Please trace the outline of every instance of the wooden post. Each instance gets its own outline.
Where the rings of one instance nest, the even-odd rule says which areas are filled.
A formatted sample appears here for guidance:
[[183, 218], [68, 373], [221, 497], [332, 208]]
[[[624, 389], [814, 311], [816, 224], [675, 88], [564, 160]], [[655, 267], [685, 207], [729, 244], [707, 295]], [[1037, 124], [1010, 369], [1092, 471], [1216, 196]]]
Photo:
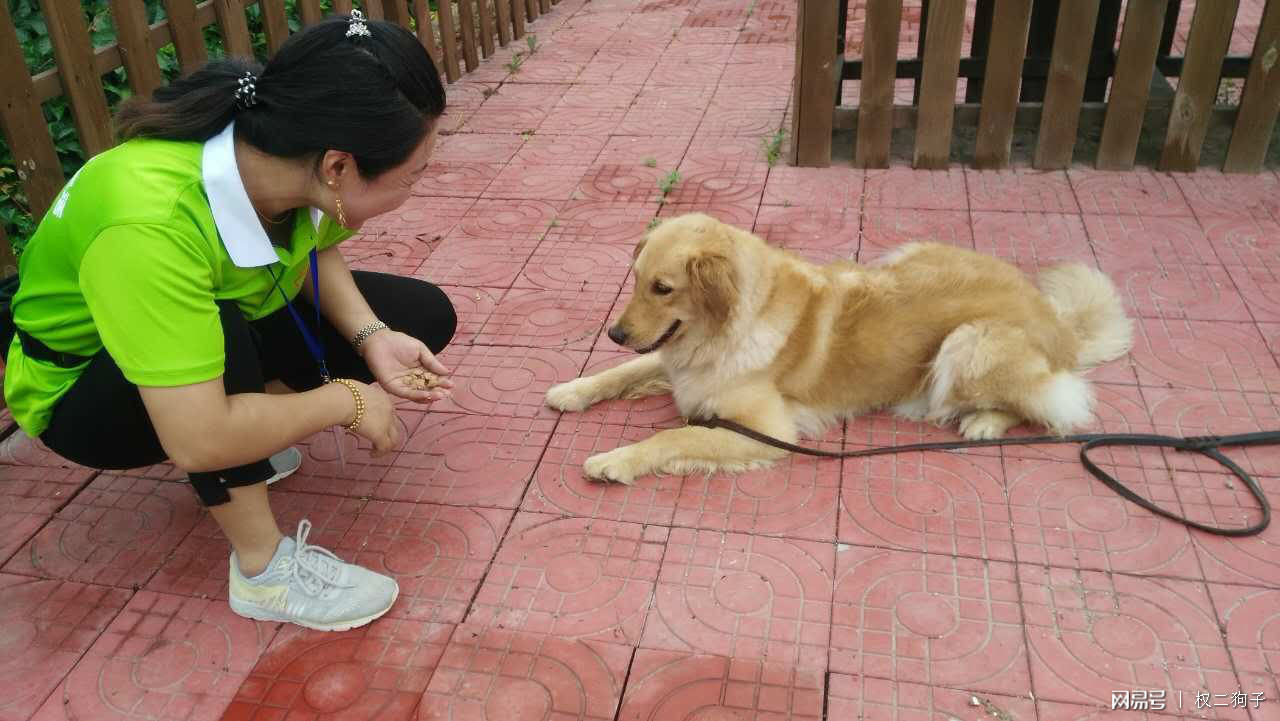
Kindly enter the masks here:
[[408, 29], [409, 23], [408, 8], [404, 0], [383, 0], [384, 19], [388, 21], [402, 26]]
[[1214, 2], [1197, 2], [1187, 42], [1186, 57], [1171, 113], [1167, 135], [1159, 166], [1164, 171], [1193, 171], [1197, 167], [1212, 108], [1216, 99], [1223, 61], [1228, 47], [1235, 17], [1238, 9], [1238, 0], [1214, 0]]
[[111, 0], [112, 15], [117, 31], [117, 40], [131, 89], [136, 96], [147, 97], [164, 82], [157, 60], [157, 51], [151, 41], [150, 30], [145, 6], [131, 0]]
[[253, 51], [243, 4], [240, 0], [214, 0], [214, 6], [222, 34], [227, 55], [245, 58], [253, 57]]
[[834, 109], [836, 32], [837, 3], [843, 0], [798, 0], [796, 56], [794, 83], [795, 108], [793, 113], [792, 142], [792, 155], [795, 165], [809, 167], [829, 167], [831, 158], [832, 122]]
[[925, 169], [945, 168], [949, 165], [956, 90], [964, 22], [965, 1], [961, 0], [931, 0], [928, 15], [920, 92], [919, 113], [915, 140], [914, 167]]
[[269, 50], [272, 53], [276, 52], [283, 44], [288, 37], [289, 31], [286, 10], [283, 0], [258, 0], [262, 11], [264, 30]]
[[855, 164], [864, 168], [888, 168], [891, 139], [899, 34], [901, 20], [902, 0], [868, 0], [863, 45], [863, 60], [860, 92]]
[[1224, 166], [1224, 172], [1243, 173], [1256, 173], [1261, 170], [1280, 107], [1280, 58], [1280, 0], [1269, 0], [1255, 40], [1252, 59]]
[[495, 0], [495, 4], [497, 28], [499, 39], [499, 43], [502, 47], [506, 47], [512, 40], [512, 31], [511, 16], [509, 0]]
[[495, 50], [494, 43], [494, 36], [495, 32], [493, 15], [489, 0], [476, 0], [478, 4], [478, 8], [480, 23], [480, 43], [483, 57], [487, 58], [493, 55]]
[[[476, 28], [474, 13], [474, 0], [458, 0], [459, 16], [459, 23], [461, 27], [465, 65], [468, 72], [472, 71], [479, 65], [479, 59], [477, 51]], [[446, 3], [451, 0], [441, 0]]]
[[323, 14], [322, 9], [318, 0], [299, 0], [298, 5], [302, 21], [305, 26], [309, 26], [319, 23], [323, 18]]
[[1129, 0], [1112, 89], [1108, 103], [1096, 165], [1101, 170], [1127, 170], [1133, 167], [1150, 90], [1168, 0]]
[[1009, 164], [1023, 60], [1026, 50], [1033, 0], [998, 0], [995, 9], [990, 43], [985, 67], [979, 124], [976, 140], [974, 166], [980, 169], [1006, 168]]
[[442, 61], [440, 49], [437, 43], [428, 0], [414, 0], [414, 11], [417, 24], [417, 34], [436, 66], [438, 72], [442, 72]]
[[15, 26], [9, 13], [8, 3], [0, 2], [0, 128], [11, 152], [34, 216], [38, 219], [42, 217], [65, 182], [58, 157], [16, 34]]
[[1033, 166], [1038, 169], [1062, 169], [1070, 165], [1075, 144], [1082, 98], [1087, 75], [1093, 36], [1101, 0], [1072, 0], [1061, 4], [1046, 90], [1046, 95]]
[[[79, 3], [70, 3], [63, 0], [41, 0], [43, 14], [52, 43], [63, 86], [72, 108], [81, 144], [87, 156], [93, 156], [111, 147], [114, 143], [110, 116], [100, 76], [95, 69], [94, 55], [84, 15]], [[46, 123], [41, 119], [39, 125], [42, 129]]]
[[198, 69], [207, 62], [208, 54], [203, 38], [203, 29], [196, 17], [196, 6], [191, 0], [165, 0], [164, 4], [168, 18], [168, 23], [181, 69], [185, 73], [190, 73]]
[[443, 48], [445, 69], [448, 82], [452, 83], [458, 79], [461, 74], [457, 44], [456, 33], [451, 0], [439, 0], [437, 4], [441, 43]]
[[349, 15], [353, 8], [353, 4], [352, 0], [333, 0], [332, 5], [334, 12], [341, 15]]
[[510, 0], [510, 11], [513, 27], [513, 35], [515, 40], [522, 39], [525, 33], [525, 10], [522, 0]]

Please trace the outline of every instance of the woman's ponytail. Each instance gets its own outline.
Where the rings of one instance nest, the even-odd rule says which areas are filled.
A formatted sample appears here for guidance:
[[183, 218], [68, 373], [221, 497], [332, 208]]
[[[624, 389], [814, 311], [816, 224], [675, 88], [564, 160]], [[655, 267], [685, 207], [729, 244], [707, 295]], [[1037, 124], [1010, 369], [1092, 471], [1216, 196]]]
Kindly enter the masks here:
[[183, 141], [205, 141], [217, 134], [229, 123], [242, 102], [237, 94], [242, 79], [248, 74], [256, 76], [261, 73], [261, 66], [254, 62], [239, 58], [228, 58], [211, 62], [196, 72], [157, 89], [151, 99], [136, 97], [126, 102], [117, 113], [116, 124], [121, 139], [148, 138]]

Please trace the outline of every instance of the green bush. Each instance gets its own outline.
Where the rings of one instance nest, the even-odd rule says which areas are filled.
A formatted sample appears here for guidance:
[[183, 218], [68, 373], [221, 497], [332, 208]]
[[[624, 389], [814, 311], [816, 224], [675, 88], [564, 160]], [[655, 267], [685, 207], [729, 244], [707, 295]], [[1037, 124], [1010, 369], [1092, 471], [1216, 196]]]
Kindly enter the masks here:
[[[39, 220], [33, 217], [7, 143], [0, 136], [0, 221], [16, 252], [20, 253]], [[55, 60], [48, 30], [40, 10], [39, 0], [0, 0], [7, 3], [30, 73], [34, 75], [54, 67]], [[75, 173], [87, 159], [79, 141], [70, 106], [65, 98], [58, 97], [43, 104], [42, 109], [64, 173], [68, 177]], [[80, 0], [94, 47], [115, 43], [116, 35], [108, 0]], [[113, 111], [131, 95], [126, 70], [119, 68], [101, 77], [109, 108]], [[254, 51], [260, 60], [265, 59], [267, 51], [261, 11], [256, 3], [246, 13]], [[167, 82], [181, 74], [173, 44], [158, 50], [158, 63]], [[204, 40], [211, 59], [222, 57], [225, 53], [220, 32], [216, 24], [204, 28]], [[145, 0], [149, 21], [155, 23], [167, 17], [162, 0]], [[302, 27], [295, 0], [286, 0], [290, 30], [295, 31]], [[325, 13], [331, 10], [330, 0], [322, 0], [321, 5]]]

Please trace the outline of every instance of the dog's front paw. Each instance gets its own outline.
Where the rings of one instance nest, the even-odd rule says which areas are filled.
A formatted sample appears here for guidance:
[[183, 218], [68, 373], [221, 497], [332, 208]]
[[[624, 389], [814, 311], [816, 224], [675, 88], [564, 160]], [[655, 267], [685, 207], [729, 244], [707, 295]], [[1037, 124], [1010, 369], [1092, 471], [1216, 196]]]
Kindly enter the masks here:
[[636, 476], [643, 472], [632, 459], [633, 454], [626, 447], [591, 456], [584, 461], [583, 472], [590, 479], [598, 481], [619, 483], [627, 485], [632, 485]]
[[571, 381], [553, 386], [547, 391], [545, 400], [548, 406], [563, 412], [578, 412], [584, 410], [594, 403], [595, 399], [591, 389], [591, 381], [586, 378], [579, 378]]
[[1000, 438], [1012, 427], [1018, 423], [1017, 418], [1005, 412], [993, 410], [983, 410], [969, 413], [962, 418], [959, 425], [960, 434], [967, 440], [987, 440]]

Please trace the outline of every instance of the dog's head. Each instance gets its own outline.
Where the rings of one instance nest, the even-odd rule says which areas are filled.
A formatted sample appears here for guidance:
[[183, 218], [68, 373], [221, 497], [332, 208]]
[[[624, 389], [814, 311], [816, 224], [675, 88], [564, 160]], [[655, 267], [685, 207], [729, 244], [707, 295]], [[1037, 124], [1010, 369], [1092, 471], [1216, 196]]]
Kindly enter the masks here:
[[643, 353], [691, 339], [704, 339], [715, 334], [730, 318], [738, 299], [739, 272], [735, 264], [735, 230], [705, 214], [689, 214], [667, 220], [656, 227], [636, 245], [634, 266], [635, 286], [633, 294], [618, 322], [607, 333], [618, 344]]

